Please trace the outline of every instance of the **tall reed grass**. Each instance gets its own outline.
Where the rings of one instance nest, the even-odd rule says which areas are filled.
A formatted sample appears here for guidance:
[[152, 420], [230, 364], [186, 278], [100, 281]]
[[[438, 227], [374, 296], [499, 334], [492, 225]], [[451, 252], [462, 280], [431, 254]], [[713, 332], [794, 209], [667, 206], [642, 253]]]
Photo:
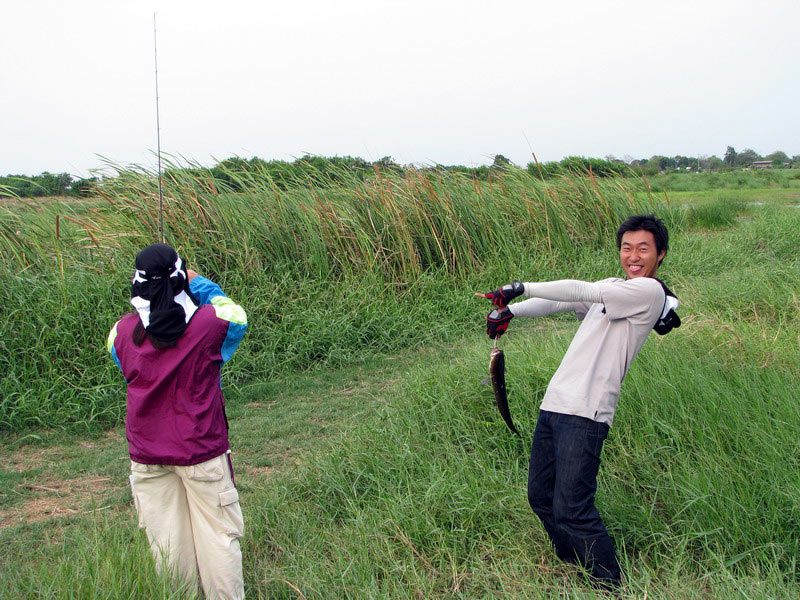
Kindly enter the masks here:
[[[544, 183], [515, 168], [481, 183], [459, 174], [408, 171], [405, 175], [376, 171], [374, 177], [327, 182], [314, 178], [282, 190], [265, 171], [225, 173], [243, 192], [232, 192], [227, 184], [201, 168], [183, 169], [173, 162], [164, 174], [164, 234], [194, 269], [220, 282], [229, 295], [244, 305], [250, 316], [250, 334], [226, 375], [229, 384], [320, 364], [337, 365], [368, 352], [388, 352], [430, 339], [448, 339], [473, 316], [461, 293], [466, 286], [495, 271], [502, 280], [512, 265], [526, 265], [530, 274], [576, 256], [577, 250], [608, 245], [619, 221], [654, 204], [643, 189], [623, 180], [566, 177]], [[0, 308], [3, 312], [0, 363], [6, 375], [0, 384], [0, 428], [117, 422], [124, 408], [118, 377], [104, 353], [104, 336], [117, 317], [127, 310], [128, 283], [136, 251], [160, 239], [157, 173], [145, 169], [111, 164], [92, 201], [38, 202], [32, 211], [23, 204], [5, 211], [0, 230]]]
[[[409, 171], [404, 175], [376, 170], [375, 176], [364, 180], [343, 174], [330, 184], [311, 179], [284, 190], [271, 179], [268, 170], [224, 173], [244, 192], [232, 192], [208, 170], [168, 169], [165, 185], [165, 228], [168, 241], [220, 267], [247, 270], [287, 271], [317, 278], [370, 275], [398, 285], [412, 281], [430, 268], [441, 268], [460, 277], [497, 256], [516, 256], [522, 247], [551, 251], [588, 243], [603, 243], [620, 219], [644, 206], [639, 188], [625, 181], [566, 176], [546, 185], [519, 168], [499, 173], [487, 183], [480, 183], [460, 173]], [[137, 247], [158, 236], [158, 206], [155, 174], [147, 171], [121, 171], [98, 189], [101, 196], [117, 209], [112, 232], [105, 231], [119, 246], [121, 230]]]

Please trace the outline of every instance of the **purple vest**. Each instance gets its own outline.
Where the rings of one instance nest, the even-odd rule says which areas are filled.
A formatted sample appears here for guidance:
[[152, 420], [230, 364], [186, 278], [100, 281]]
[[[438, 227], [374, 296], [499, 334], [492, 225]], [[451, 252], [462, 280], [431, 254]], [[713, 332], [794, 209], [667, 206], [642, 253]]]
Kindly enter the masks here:
[[140, 317], [133, 313], [127, 314], [118, 324], [114, 347], [127, 383], [127, 405], [126, 432], [131, 460], [144, 464], [191, 465], [201, 463], [229, 450], [227, 424], [224, 411], [224, 400], [220, 385], [221, 349], [227, 333], [229, 322], [217, 317], [212, 305], [201, 305], [174, 347], [159, 350], [154, 348], [147, 339], [138, 347], [133, 344], [132, 333]]

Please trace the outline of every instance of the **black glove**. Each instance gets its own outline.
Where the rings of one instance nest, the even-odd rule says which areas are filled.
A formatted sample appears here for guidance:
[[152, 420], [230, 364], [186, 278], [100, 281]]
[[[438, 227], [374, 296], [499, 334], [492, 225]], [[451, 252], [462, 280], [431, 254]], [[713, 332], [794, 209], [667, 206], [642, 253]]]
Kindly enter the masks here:
[[510, 322], [514, 315], [508, 310], [501, 312], [497, 310], [492, 310], [487, 316], [487, 334], [491, 340], [501, 336], [507, 329]]
[[511, 284], [507, 284], [496, 290], [485, 295], [487, 299], [491, 300], [493, 305], [499, 308], [503, 308], [507, 306], [510, 301], [524, 293], [524, 284], [518, 280], [514, 280]]

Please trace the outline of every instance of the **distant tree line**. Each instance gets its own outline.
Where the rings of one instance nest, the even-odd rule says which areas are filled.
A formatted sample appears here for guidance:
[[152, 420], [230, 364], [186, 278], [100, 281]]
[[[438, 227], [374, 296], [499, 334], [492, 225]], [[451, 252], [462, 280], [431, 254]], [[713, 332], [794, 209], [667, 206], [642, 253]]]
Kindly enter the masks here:
[[769, 161], [774, 168], [800, 168], [800, 154], [790, 158], [785, 152], [779, 150], [764, 156], [749, 148], [737, 153], [733, 146], [728, 146], [722, 159], [715, 155], [692, 157], [680, 155], [672, 156], [655, 155], [647, 159], [639, 159], [627, 158], [623, 160], [610, 155], [602, 159], [578, 157], [568, 157], [560, 161], [541, 163], [532, 162], [527, 165], [527, 170], [533, 174], [541, 174], [546, 177], [567, 173], [587, 173], [591, 171], [595, 176], [631, 175], [653, 175], [659, 173], [677, 171], [689, 172], [716, 171], [749, 168], [756, 162]]
[[194, 175], [201, 175], [205, 172], [210, 173], [217, 182], [224, 182], [231, 190], [239, 190], [247, 187], [248, 180], [253, 176], [267, 177], [280, 189], [300, 185], [309, 185], [325, 186], [337, 183], [343, 183], [354, 178], [362, 180], [366, 178], [377, 169], [403, 170], [388, 156], [372, 163], [358, 157], [327, 157], [306, 155], [291, 162], [279, 160], [266, 161], [257, 157], [247, 159], [236, 157], [225, 159], [209, 169], [197, 168], [188, 169]]
[[[256, 157], [249, 158], [233, 157], [224, 160], [209, 168], [199, 167], [170, 167], [163, 173], [166, 177], [178, 171], [195, 175], [208, 174], [234, 191], [246, 189], [250, 178], [267, 176], [281, 189], [299, 185], [326, 186], [369, 177], [381, 173], [403, 174], [406, 170], [462, 173], [479, 180], [488, 180], [495, 174], [518, 167], [502, 154], [497, 154], [492, 164], [475, 167], [436, 164], [428, 166], [400, 165], [389, 155], [371, 163], [359, 157], [329, 157], [306, 155], [292, 161], [273, 160], [269, 161]], [[790, 158], [783, 150], [763, 156], [748, 148], [739, 153], [729, 145], [721, 159], [715, 155], [693, 157], [678, 155], [672, 157], [655, 155], [648, 159], [620, 158], [609, 155], [604, 158], [590, 158], [579, 156], [569, 156], [559, 161], [531, 162], [524, 168], [534, 176], [547, 179], [566, 174], [589, 174], [599, 177], [652, 175], [663, 172], [686, 172], [717, 171], [750, 168], [755, 162], [768, 161], [776, 168], [800, 168], [800, 154]], [[35, 176], [16, 175], [0, 176], [0, 196], [17, 195], [23, 197], [52, 196], [89, 197], [99, 180], [95, 177], [74, 179], [67, 173], [55, 174], [44, 172]]]
[[768, 161], [773, 166], [779, 168], [800, 168], [800, 154], [791, 158], [784, 152], [779, 150], [764, 156], [751, 149], [747, 148], [741, 152], [737, 152], [732, 146], [728, 146], [725, 153], [721, 159], [715, 155], [695, 157], [677, 156], [672, 157], [654, 156], [649, 159], [630, 162], [631, 166], [638, 167], [646, 174], [675, 170], [715, 171], [727, 169], [750, 168], [755, 162]]
[[0, 176], [0, 197], [6, 197], [14, 195], [21, 197], [66, 196], [85, 197], [91, 195], [94, 184], [99, 180], [95, 177], [74, 179], [69, 173], [50, 173], [46, 171], [38, 175], [29, 176], [25, 175], [14, 175]]
[[[495, 174], [518, 167], [502, 154], [494, 156], [492, 164], [473, 167], [437, 164], [428, 166], [400, 165], [389, 155], [371, 163], [359, 157], [327, 157], [306, 155], [293, 161], [266, 161], [257, 157], [246, 159], [237, 157], [229, 158], [206, 170], [218, 181], [223, 181], [233, 190], [246, 188], [248, 176], [255, 174], [268, 175], [278, 188], [282, 189], [299, 184], [311, 184], [321, 186], [344, 182], [356, 178], [362, 180], [378, 172], [401, 174], [408, 170], [423, 172], [448, 172], [465, 174], [479, 180], [488, 180]], [[525, 169], [534, 176], [547, 179], [566, 174], [591, 174], [599, 177], [652, 175], [660, 172], [675, 171], [695, 172], [725, 170], [750, 167], [754, 161], [769, 160], [777, 167], [800, 167], [800, 155], [789, 158], [782, 150], [763, 157], [749, 148], [738, 154], [730, 145], [724, 159], [713, 156], [690, 157], [684, 156], [669, 157], [656, 155], [648, 159], [618, 159], [612, 156], [593, 158], [572, 155], [559, 161], [527, 163]], [[204, 169], [191, 169], [196, 175]]]

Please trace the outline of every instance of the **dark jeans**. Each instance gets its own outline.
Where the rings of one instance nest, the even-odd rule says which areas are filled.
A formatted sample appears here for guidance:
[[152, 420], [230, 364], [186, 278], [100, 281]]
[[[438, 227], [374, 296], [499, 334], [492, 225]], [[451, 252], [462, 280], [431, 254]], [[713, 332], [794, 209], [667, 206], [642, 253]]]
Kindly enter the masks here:
[[613, 543], [594, 504], [601, 451], [609, 430], [608, 425], [580, 417], [541, 410], [533, 438], [528, 483], [528, 498], [531, 506], [542, 522], [560, 559], [584, 566], [599, 583], [615, 587], [620, 584], [620, 569]]

